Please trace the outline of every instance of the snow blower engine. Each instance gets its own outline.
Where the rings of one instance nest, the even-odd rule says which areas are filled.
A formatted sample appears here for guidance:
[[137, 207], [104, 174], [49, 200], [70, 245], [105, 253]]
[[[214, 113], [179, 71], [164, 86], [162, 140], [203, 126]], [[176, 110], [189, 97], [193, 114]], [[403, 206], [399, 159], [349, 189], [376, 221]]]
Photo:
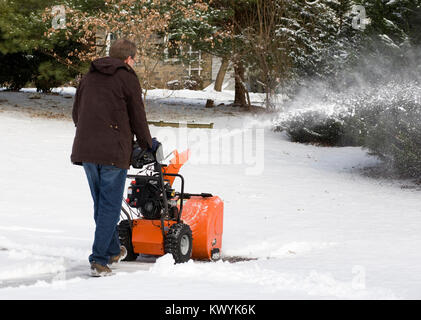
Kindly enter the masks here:
[[[208, 193], [193, 194], [184, 192], [184, 177], [178, 173], [182, 165], [188, 160], [190, 153], [189, 149], [179, 154], [176, 150], [172, 153], [174, 157], [168, 165], [163, 164], [164, 160], [161, 143], [155, 153], [148, 150], [144, 150], [135, 145], [132, 156], [132, 168], [142, 169], [138, 174], [126, 176], [131, 180], [127, 193], [127, 197], [123, 203], [121, 214], [122, 219], [118, 226], [119, 237], [121, 245], [125, 246], [128, 253], [125, 261], [137, 260], [138, 254], [160, 256], [171, 253], [176, 263], [186, 262], [191, 258], [201, 260], [218, 260], [221, 256], [222, 235], [223, 227], [223, 203], [220, 198]], [[180, 181], [180, 190], [173, 189], [173, 184], [177, 177]]]

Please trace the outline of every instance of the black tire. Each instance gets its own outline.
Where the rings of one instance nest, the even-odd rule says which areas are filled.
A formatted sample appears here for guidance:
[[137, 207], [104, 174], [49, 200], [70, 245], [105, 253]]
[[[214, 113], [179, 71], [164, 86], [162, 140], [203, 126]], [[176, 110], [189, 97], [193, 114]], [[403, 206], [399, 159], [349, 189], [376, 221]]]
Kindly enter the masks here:
[[138, 255], [138, 254], [134, 253], [133, 249], [132, 240], [132, 234], [131, 221], [127, 220], [123, 220], [119, 223], [118, 227], [118, 231], [119, 235], [120, 245], [125, 247], [127, 251], [127, 255], [125, 259], [121, 260], [124, 261], [133, 261], [137, 259]]
[[171, 253], [176, 263], [182, 263], [186, 262], [191, 258], [192, 250], [192, 232], [190, 228], [187, 224], [182, 223], [178, 223], [171, 226], [167, 233], [164, 245], [165, 245], [165, 253]]

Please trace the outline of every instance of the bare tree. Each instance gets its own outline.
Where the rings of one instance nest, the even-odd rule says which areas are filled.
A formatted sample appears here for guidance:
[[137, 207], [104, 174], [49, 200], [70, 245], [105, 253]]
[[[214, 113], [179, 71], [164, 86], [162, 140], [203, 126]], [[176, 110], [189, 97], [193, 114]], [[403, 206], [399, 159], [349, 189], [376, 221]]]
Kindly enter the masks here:
[[256, 70], [257, 76], [265, 91], [266, 97], [265, 102], [266, 108], [270, 109], [274, 107], [273, 103], [273, 97], [276, 93], [276, 89], [280, 84], [280, 80], [288, 78], [292, 69], [293, 62], [289, 55], [289, 43], [287, 40], [288, 34], [280, 31], [280, 27], [287, 12], [285, 5], [285, 1], [275, 0], [256, 0], [254, 10], [250, 11], [243, 17], [245, 27], [241, 33], [249, 53], [247, 56], [250, 67]]
[[222, 89], [223, 82], [228, 69], [229, 63], [229, 59], [225, 57], [222, 59], [221, 65], [218, 71], [214, 86], [214, 90], [220, 92]]

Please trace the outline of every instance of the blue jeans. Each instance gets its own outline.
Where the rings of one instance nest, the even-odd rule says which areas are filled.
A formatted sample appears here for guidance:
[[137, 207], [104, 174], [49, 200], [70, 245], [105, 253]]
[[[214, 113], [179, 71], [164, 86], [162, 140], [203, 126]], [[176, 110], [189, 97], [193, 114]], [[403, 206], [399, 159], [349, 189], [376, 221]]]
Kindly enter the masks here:
[[105, 266], [109, 261], [110, 256], [118, 255], [120, 252], [120, 245], [117, 228], [120, 215], [122, 202], [127, 171], [126, 169], [121, 169], [111, 165], [101, 165], [90, 163], [82, 163], [88, 180], [94, 204], [94, 218], [96, 226], [92, 253], [89, 257], [89, 261], [98, 263]]

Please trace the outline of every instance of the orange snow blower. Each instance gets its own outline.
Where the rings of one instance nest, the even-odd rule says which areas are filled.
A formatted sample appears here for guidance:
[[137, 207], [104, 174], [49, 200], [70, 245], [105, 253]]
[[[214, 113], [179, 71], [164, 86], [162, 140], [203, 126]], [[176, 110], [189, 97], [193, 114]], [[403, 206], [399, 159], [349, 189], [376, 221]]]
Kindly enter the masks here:
[[[132, 180], [128, 188], [127, 197], [122, 206], [122, 219], [118, 226], [119, 237], [121, 245], [125, 246], [128, 253], [125, 261], [131, 261], [136, 260], [139, 254], [161, 256], [167, 253], [171, 253], [176, 263], [182, 263], [187, 261], [191, 258], [201, 260], [218, 260], [221, 256], [222, 235], [223, 227], [223, 203], [220, 198], [208, 193], [192, 194], [184, 192], [184, 177], [178, 173], [183, 164], [188, 160], [190, 152], [187, 150], [181, 153], [174, 151], [174, 157], [167, 166], [163, 164], [162, 145], [160, 144], [155, 153], [135, 147], [132, 158], [132, 167], [142, 169], [137, 175], [127, 175], [127, 178]], [[176, 191], [172, 186], [177, 177], [181, 181], [180, 191]]]

